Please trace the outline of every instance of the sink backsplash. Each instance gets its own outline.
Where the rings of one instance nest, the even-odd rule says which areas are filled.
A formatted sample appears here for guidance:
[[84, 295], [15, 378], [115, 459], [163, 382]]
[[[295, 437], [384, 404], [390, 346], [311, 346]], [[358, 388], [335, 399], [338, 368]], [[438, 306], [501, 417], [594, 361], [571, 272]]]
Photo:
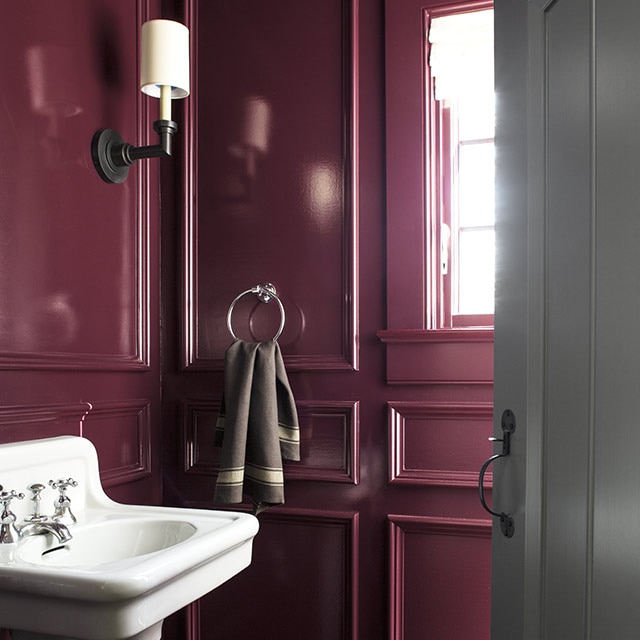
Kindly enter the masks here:
[[54, 511], [54, 502], [58, 496], [58, 491], [47, 485], [50, 480], [73, 478], [79, 486], [69, 488], [67, 493], [71, 501], [72, 509], [75, 515], [80, 518], [84, 510], [92, 506], [93, 497], [104, 495], [99, 478], [98, 462], [94, 447], [88, 440], [74, 436], [59, 437], [13, 443], [0, 445], [0, 484], [5, 492], [13, 490], [25, 494], [24, 500], [13, 499], [10, 508], [19, 522], [26, 516], [33, 512], [33, 504], [28, 486], [35, 483], [40, 483], [47, 486], [41, 493], [40, 512], [46, 515], [52, 515]]

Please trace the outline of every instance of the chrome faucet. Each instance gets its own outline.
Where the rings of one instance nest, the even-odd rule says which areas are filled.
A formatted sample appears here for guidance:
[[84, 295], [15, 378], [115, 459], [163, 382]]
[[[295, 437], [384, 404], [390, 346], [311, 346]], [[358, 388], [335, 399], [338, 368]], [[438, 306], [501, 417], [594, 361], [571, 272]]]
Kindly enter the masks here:
[[50, 533], [56, 538], [59, 543], [63, 544], [70, 540], [72, 536], [67, 526], [60, 522], [44, 521], [39, 521], [17, 526], [20, 539], [30, 536]]
[[34, 495], [33, 499], [35, 507], [34, 514], [25, 518], [23, 523], [16, 525], [16, 515], [10, 510], [9, 506], [14, 497], [21, 500], [25, 497], [23, 493], [16, 493], [15, 490], [5, 491], [0, 485], [0, 504], [2, 508], [0, 515], [0, 544], [8, 544], [15, 543], [26, 537], [43, 534], [52, 534], [59, 543], [63, 544], [72, 538], [70, 531], [63, 522], [53, 520], [39, 514], [39, 496], [42, 485], [30, 485], [29, 489]]

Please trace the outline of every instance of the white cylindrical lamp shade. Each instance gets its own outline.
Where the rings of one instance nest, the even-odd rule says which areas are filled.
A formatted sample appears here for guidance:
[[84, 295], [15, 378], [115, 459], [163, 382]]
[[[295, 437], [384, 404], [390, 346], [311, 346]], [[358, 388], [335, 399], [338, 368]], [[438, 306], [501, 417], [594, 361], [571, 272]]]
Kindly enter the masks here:
[[190, 92], [189, 47], [189, 29], [179, 22], [158, 19], [146, 22], [142, 25], [141, 40], [141, 56], [140, 85], [141, 91], [150, 96], [161, 98], [160, 119], [171, 120], [170, 100], [187, 97]]

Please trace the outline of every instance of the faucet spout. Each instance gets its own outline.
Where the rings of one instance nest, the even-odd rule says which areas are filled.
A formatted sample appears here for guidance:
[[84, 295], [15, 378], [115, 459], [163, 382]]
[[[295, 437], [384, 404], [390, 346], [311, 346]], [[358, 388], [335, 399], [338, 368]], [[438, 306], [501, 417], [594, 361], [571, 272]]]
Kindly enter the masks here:
[[34, 522], [23, 525], [19, 527], [19, 534], [21, 539], [30, 536], [50, 533], [56, 538], [59, 543], [64, 544], [72, 538], [72, 535], [67, 526], [59, 522], [45, 521], [43, 522]]

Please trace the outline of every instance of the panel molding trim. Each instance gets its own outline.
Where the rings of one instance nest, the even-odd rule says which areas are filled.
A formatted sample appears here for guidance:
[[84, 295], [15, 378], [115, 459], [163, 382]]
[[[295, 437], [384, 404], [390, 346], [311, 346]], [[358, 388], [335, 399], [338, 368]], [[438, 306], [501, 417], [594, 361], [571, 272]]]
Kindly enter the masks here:
[[[82, 422], [92, 407], [89, 403], [83, 402], [79, 403], [35, 405], [26, 405], [4, 406], [0, 407], [0, 442], [4, 443], [65, 435], [75, 435], [80, 436], [82, 431]], [[33, 433], [31, 429], [37, 429], [37, 433]], [[74, 425], [70, 430], [69, 425]]]
[[[359, 462], [360, 436], [359, 401], [299, 401], [298, 407], [301, 435], [301, 462], [285, 464], [285, 476], [293, 480], [318, 481], [359, 484], [360, 468]], [[321, 448], [325, 452], [329, 449], [335, 461], [327, 460], [325, 464], [311, 462], [305, 465], [305, 459], [312, 459], [322, 434], [316, 432], [314, 437], [314, 430], [321, 428], [320, 423], [332, 420], [339, 429], [332, 442], [329, 437], [325, 437]]]
[[[388, 408], [389, 460], [389, 484], [399, 484], [462, 487], [477, 487], [479, 470], [482, 462], [472, 469], [448, 469], [411, 466], [407, 459], [407, 452], [416, 449], [426, 449], [424, 441], [418, 447], [409, 441], [408, 426], [412, 421], [423, 420], [434, 424], [432, 437], [435, 444], [442, 448], [450, 445], [450, 455], [457, 456], [457, 449], [462, 436], [455, 437], [452, 427], [461, 427], [469, 422], [486, 423], [486, 433], [490, 434], [492, 429], [493, 403], [463, 403], [457, 404], [406, 402], [389, 402]], [[492, 473], [488, 472], [485, 476], [485, 486], [492, 486]], [[487, 458], [491, 453], [491, 447], [487, 444]], [[478, 437], [482, 441], [485, 433], [479, 433]], [[439, 460], [447, 457], [440, 455]]]
[[[143, 161], [137, 168], [135, 211], [131, 212], [135, 217], [135, 239], [130, 267], [131, 276], [134, 280], [135, 300], [131, 310], [135, 334], [130, 352], [108, 353], [53, 351], [8, 350], [0, 352], [0, 370], [128, 371], [133, 370], [147, 371], [150, 367], [149, 322], [150, 268], [149, 257], [150, 247], [149, 228], [151, 211], [150, 194], [154, 192], [149, 164]], [[150, 106], [139, 90], [136, 99], [136, 129], [139, 137], [137, 145], [150, 144], [149, 139], [156, 134], [152, 132]], [[150, 18], [149, 0], [137, 0], [131, 16], [136, 25], [136, 33], [140, 34], [137, 26]]]
[[[300, 401], [296, 403], [299, 415], [301, 438], [301, 462], [284, 462], [285, 480], [327, 482], [359, 484], [359, 403], [355, 401]], [[220, 448], [213, 446], [215, 426], [220, 407], [220, 401], [189, 399], [182, 402], [183, 472], [214, 476], [218, 473]]]
[[[405, 608], [406, 592], [405, 569], [409, 555], [406, 551], [407, 534], [418, 534], [426, 536], [455, 536], [463, 539], [476, 538], [483, 538], [490, 541], [492, 528], [491, 520], [481, 520], [388, 514], [387, 518], [389, 533], [389, 584], [390, 601], [389, 640], [402, 640], [405, 636]], [[422, 630], [425, 634], [431, 637], [427, 630]], [[432, 578], [437, 581], [438, 575]], [[425, 581], [430, 577], [425, 576]]]
[[151, 427], [150, 404], [146, 399], [107, 402], [99, 402], [91, 403], [91, 410], [84, 421], [81, 435], [93, 441], [100, 455], [100, 443], [97, 437], [92, 437], [91, 430], [95, 422], [100, 421], [114, 420], [124, 424], [124, 419], [133, 420], [133, 429], [128, 435], [130, 440], [121, 442], [121, 447], [126, 448], [131, 461], [106, 467], [102, 456], [101, 461], [100, 475], [103, 486], [110, 487], [136, 481], [151, 476]]
[[[283, 354], [285, 364], [290, 371], [310, 371], [359, 370], [359, 272], [357, 243], [359, 218], [359, 37], [357, 20], [359, 0], [342, 0], [342, 67], [343, 71], [342, 110], [342, 163], [343, 167], [342, 202], [344, 219], [342, 245], [342, 262], [344, 266], [341, 285], [342, 316], [341, 354], [317, 354], [311, 353]], [[198, 113], [197, 100], [190, 100], [184, 111], [184, 128], [186, 135], [182, 161], [184, 174], [182, 249], [182, 279], [181, 358], [183, 370], [198, 371], [221, 371], [224, 367], [224, 359], [203, 354], [198, 333], [200, 305], [198, 291], [198, 179]], [[185, 21], [192, 34], [191, 68], [193, 77], [198, 78], [198, 13], [194, 0], [188, 0], [185, 12]]]
[[377, 336], [386, 345], [387, 359], [387, 383], [392, 384], [474, 384], [493, 385], [493, 347], [494, 333], [492, 329], [453, 329], [433, 330], [417, 329], [391, 330], [379, 330]]
[[344, 640], [358, 639], [359, 620], [358, 615], [359, 589], [359, 546], [360, 542], [359, 529], [359, 513], [354, 511], [329, 511], [317, 509], [292, 509], [277, 507], [264, 512], [260, 517], [266, 520], [283, 521], [288, 523], [319, 527], [339, 527], [343, 533], [345, 559], [344, 574], [344, 623], [343, 636]]
[[[270, 522], [294, 526], [307, 526], [321, 529], [326, 528], [337, 528], [341, 530], [344, 558], [343, 586], [344, 600], [341, 607], [344, 613], [344, 623], [341, 636], [342, 640], [354, 640], [358, 637], [358, 613], [359, 591], [358, 571], [359, 559], [359, 513], [350, 511], [327, 511], [316, 509], [293, 509], [281, 507], [273, 507], [260, 514], [261, 523], [266, 524]], [[200, 606], [195, 603], [187, 609], [187, 640], [200, 640]], [[184, 506], [191, 508], [211, 508], [211, 504], [189, 501]]]
[[[213, 448], [213, 440], [216, 420], [222, 402], [202, 399], [186, 399], [181, 402], [182, 446], [183, 472], [204, 475], [216, 475], [219, 467], [218, 457], [210, 453]], [[206, 436], [209, 440], [207, 443]]]
[[[113, 402], [77, 403], [42, 405], [31, 405], [0, 407], [0, 442], [4, 443], [67, 435], [85, 437], [93, 442], [91, 431], [94, 421], [125, 418], [135, 418], [135, 433], [131, 435], [135, 445], [135, 461], [131, 464], [119, 467], [105, 468], [101, 466], [101, 479], [104, 486], [108, 487], [151, 476], [151, 439], [150, 406], [147, 400], [127, 400]], [[100, 442], [94, 442], [96, 447], [100, 453]]]

